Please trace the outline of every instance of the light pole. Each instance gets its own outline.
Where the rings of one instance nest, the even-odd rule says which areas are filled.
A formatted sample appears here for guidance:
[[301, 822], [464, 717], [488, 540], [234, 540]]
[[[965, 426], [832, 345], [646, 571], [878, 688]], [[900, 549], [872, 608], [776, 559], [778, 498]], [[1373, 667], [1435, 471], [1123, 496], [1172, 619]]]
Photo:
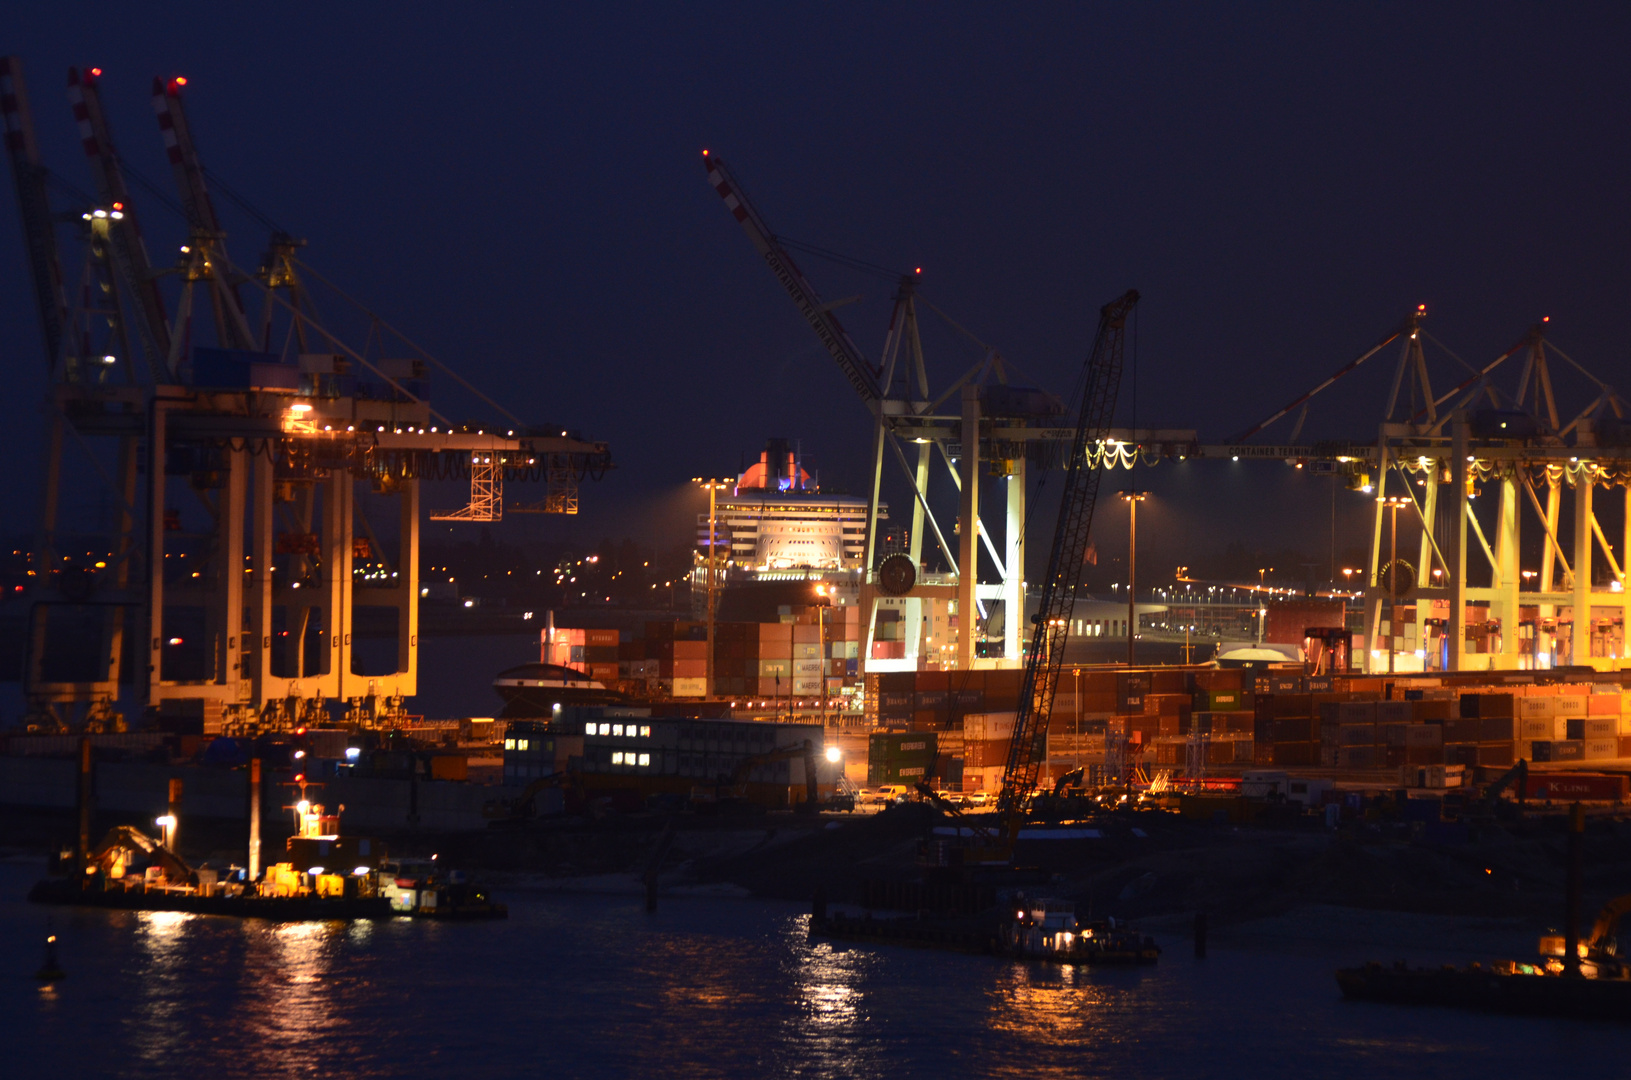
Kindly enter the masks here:
[[1143, 502], [1148, 495], [1135, 489], [1120, 493], [1120, 498], [1127, 502], [1129, 507], [1129, 537], [1127, 663], [1130, 670], [1135, 660], [1136, 617], [1136, 511], [1138, 503]]
[[824, 584], [819, 584], [814, 588], [817, 595], [818, 627], [819, 646], [821, 670], [821, 714], [824, 727], [827, 723], [828, 705], [827, 680], [827, 648], [824, 623], [825, 612], [832, 604], [832, 595], [836, 593], [836, 587], [830, 588]]
[[1397, 587], [1398, 575], [1397, 552], [1397, 514], [1401, 506], [1412, 504], [1412, 500], [1403, 496], [1389, 496], [1380, 501], [1391, 511], [1390, 534], [1390, 561], [1387, 569], [1389, 600], [1388, 673], [1393, 674], [1395, 670], [1395, 652], [1394, 643], [1397, 632]]
[[707, 489], [709, 501], [708, 522], [708, 543], [706, 581], [706, 620], [705, 699], [712, 700], [715, 696], [715, 619], [717, 576], [717, 492], [731, 486], [731, 481], [699, 478], [694, 478], [694, 482]]

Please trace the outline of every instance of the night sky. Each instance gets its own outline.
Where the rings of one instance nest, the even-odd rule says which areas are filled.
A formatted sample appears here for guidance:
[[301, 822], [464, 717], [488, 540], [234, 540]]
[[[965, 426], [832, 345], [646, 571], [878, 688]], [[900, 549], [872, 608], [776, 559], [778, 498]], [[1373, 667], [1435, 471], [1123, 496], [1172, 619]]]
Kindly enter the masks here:
[[[171, 186], [148, 96], [152, 76], [186, 74], [188, 107], [205, 164], [288, 229], [310, 240], [307, 259], [518, 413], [610, 441], [619, 469], [584, 493], [581, 519], [531, 527], [540, 536], [648, 535], [650, 520], [676, 521], [690, 476], [732, 472], [771, 435], [796, 439], [828, 487], [864, 488], [868, 425], [863, 408], [704, 180], [703, 147], [725, 156], [778, 232], [890, 268], [923, 267], [921, 292], [1049, 389], [1068, 390], [1089, 347], [1099, 305], [1131, 286], [1140, 289], [1137, 421], [1224, 438], [1253, 423], [1363, 350], [1421, 302], [1433, 334], [1471, 364], [1485, 363], [1548, 314], [1556, 343], [1605, 379], [1624, 379], [1628, 346], [1631, 14], [1621, 5], [943, 5], [520, 5], [284, 4], [269, 6], [33, 3], [12, 8], [0, 50], [23, 57], [48, 163], [80, 188], [93, 187], [62, 91], [69, 64], [99, 65], [120, 151], [143, 174]], [[1150, 471], [1152, 559], [1184, 560], [1221, 541], [1327, 550], [1331, 484], [1276, 465], [1189, 466]], [[17, 440], [0, 494], [31, 522], [35, 464], [43, 363], [9, 182], [0, 221], [0, 359], [12, 376], [0, 413]], [[866, 353], [877, 356], [893, 290], [889, 282], [803, 257], [804, 270], [828, 298], [864, 294], [840, 314]], [[1311, 416], [1306, 435], [1373, 437], [1394, 360], [1390, 350]], [[931, 378], [943, 385], [979, 356], [965, 341], [931, 328]], [[159, 258], [184, 238], [181, 223], [136, 192], [150, 249]], [[218, 195], [236, 261], [253, 266], [265, 232]], [[451, 416], [485, 415], [442, 380], [433, 400]], [[1113, 554], [1124, 510], [1102, 517], [1100, 551]], [[1343, 522], [1360, 525], [1365, 500], [1343, 493]], [[1118, 416], [1132, 419], [1130, 380]]]

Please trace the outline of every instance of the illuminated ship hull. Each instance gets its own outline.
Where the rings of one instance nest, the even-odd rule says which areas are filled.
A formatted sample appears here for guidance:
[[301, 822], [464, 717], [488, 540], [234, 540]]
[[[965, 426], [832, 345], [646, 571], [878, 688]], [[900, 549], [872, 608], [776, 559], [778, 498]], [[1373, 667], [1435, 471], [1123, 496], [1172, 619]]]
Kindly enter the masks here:
[[607, 688], [600, 682], [575, 669], [554, 664], [531, 663], [504, 670], [494, 679], [493, 686], [505, 703], [501, 716], [507, 720], [553, 716], [557, 706], [623, 704], [630, 700], [627, 696]]

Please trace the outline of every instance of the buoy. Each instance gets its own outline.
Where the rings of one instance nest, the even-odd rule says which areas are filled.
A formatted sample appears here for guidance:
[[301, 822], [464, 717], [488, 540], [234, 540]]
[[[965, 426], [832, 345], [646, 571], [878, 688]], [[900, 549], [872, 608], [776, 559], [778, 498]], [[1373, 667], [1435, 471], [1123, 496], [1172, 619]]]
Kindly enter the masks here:
[[36, 978], [43, 982], [50, 982], [60, 980], [67, 976], [58, 963], [56, 947], [57, 937], [48, 924], [48, 931], [46, 939], [44, 960], [41, 967], [36, 973]]

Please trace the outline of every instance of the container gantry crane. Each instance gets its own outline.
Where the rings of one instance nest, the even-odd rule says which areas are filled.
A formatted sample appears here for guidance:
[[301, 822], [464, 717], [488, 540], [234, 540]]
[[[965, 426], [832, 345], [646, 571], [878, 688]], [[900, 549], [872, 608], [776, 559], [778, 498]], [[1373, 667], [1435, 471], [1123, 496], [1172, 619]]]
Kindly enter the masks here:
[[[789, 241], [776, 235], [719, 155], [703, 151], [708, 181], [839, 367], [873, 418], [872, 471], [859, 600], [868, 629], [864, 663], [873, 671], [892, 664], [916, 668], [922, 642], [923, 606], [957, 604], [959, 612], [958, 666], [971, 668], [975, 653], [973, 622], [984, 601], [1000, 601], [1004, 611], [1003, 655], [1011, 661], [1019, 660], [1024, 604], [1023, 583], [1027, 448], [1030, 442], [1067, 440], [1069, 433], [1034, 423], [1057, 412], [1047, 394], [1012, 392], [1006, 385], [1010, 366], [993, 350], [936, 397], [931, 393], [917, 322], [917, 271], [899, 276], [880, 366], [867, 360], [833, 312], [858, 297], [825, 302], [788, 252]], [[912, 572], [908, 578], [875, 578], [881, 484], [887, 455], [900, 466], [914, 493], [909, 541]], [[901, 603], [908, 634], [905, 660], [870, 662], [872, 628], [879, 600]], [[930, 469], [936, 455], [942, 460], [959, 495], [961, 529], [954, 547], [928, 503]], [[980, 516], [980, 486], [987, 467], [1006, 479], [1005, 548], [1000, 552]], [[919, 573], [925, 525], [938, 544], [952, 572], [942, 580]], [[982, 546], [1000, 573], [1001, 584], [979, 585], [978, 566]], [[916, 462], [909, 462], [903, 443], [916, 447]]]
[[[6, 134], [46, 345], [49, 376], [44, 505], [30, 572], [30, 649], [24, 677], [30, 724], [44, 730], [116, 726], [115, 704], [129, 693], [150, 710], [201, 721], [204, 734], [252, 732], [329, 719], [329, 702], [343, 702], [354, 725], [389, 726], [405, 715], [404, 699], [417, 691], [420, 481], [470, 478], [477, 459], [495, 481], [548, 480], [547, 512], [576, 512], [576, 482], [610, 467], [608, 448], [559, 427], [473, 427], [451, 423], [431, 407], [422, 368], [435, 359], [392, 360], [366, 356], [314, 318], [294, 277], [296, 243], [276, 229], [262, 273], [246, 274], [231, 264], [181, 99], [182, 79], [155, 80], [154, 106], [181, 195], [189, 239], [173, 266], [159, 271], [150, 262], [100, 98], [101, 69], [70, 70], [68, 93], [97, 192], [72, 214], [52, 214], [16, 57], [1, 64]], [[52, 222], [76, 217], [87, 242], [82, 312], [61, 303]], [[396, 656], [364, 670], [352, 651], [357, 615], [368, 609], [395, 614]], [[59, 503], [82, 515], [87, 500], [72, 493], [100, 482], [111, 497], [113, 524], [100, 520], [86, 536], [58, 516]], [[205, 287], [213, 313], [214, 341], [196, 342], [188, 298]], [[365, 509], [382, 506], [399, 517], [394, 551], [382, 551]], [[62, 452], [66, 434], [85, 450], [90, 474], [68, 476]], [[262, 289], [267, 317], [252, 332], [238, 292]], [[183, 300], [172, 324], [160, 283], [177, 278]], [[274, 312], [289, 331], [273, 337]]]

